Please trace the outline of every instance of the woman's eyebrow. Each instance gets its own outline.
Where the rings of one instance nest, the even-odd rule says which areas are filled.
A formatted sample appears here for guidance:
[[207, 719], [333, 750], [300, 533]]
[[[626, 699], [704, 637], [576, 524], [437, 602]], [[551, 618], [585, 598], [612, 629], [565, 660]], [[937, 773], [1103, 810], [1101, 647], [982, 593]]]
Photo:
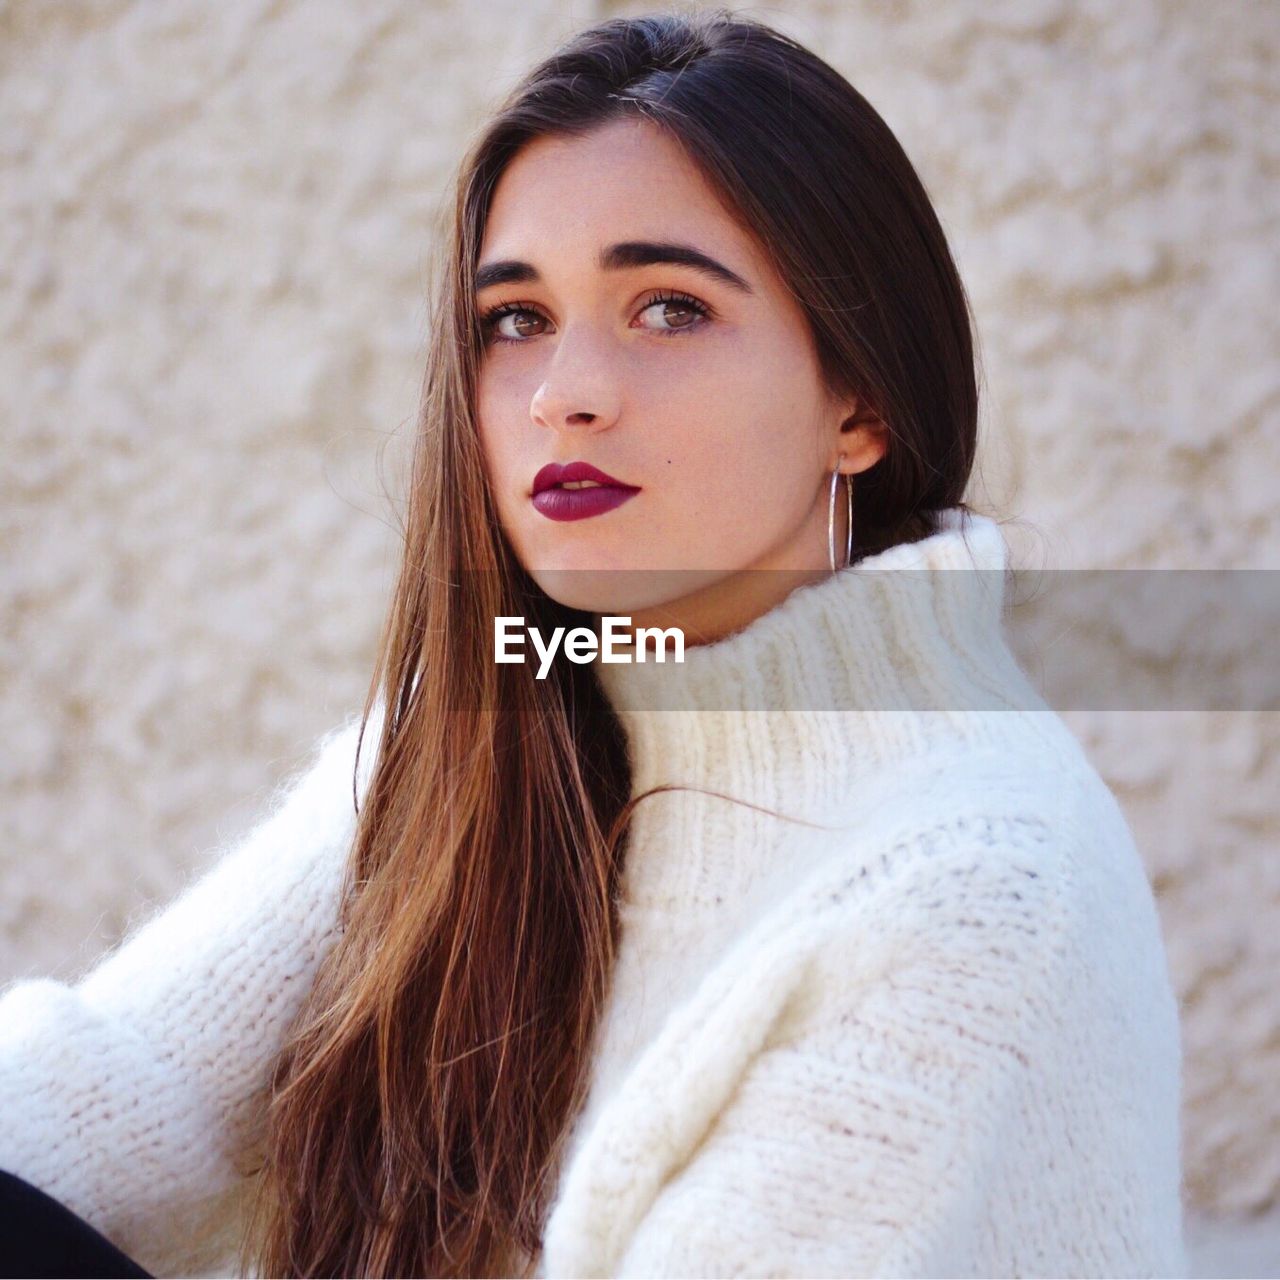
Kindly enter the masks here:
[[[689, 245], [670, 242], [628, 241], [613, 244], [601, 251], [598, 261], [601, 271], [619, 271], [657, 264], [671, 264], [683, 266], [749, 295], [755, 293], [750, 284], [741, 276], [717, 260]], [[530, 262], [504, 258], [477, 267], [475, 286], [477, 293], [495, 284], [541, 283], [540, 274]]]

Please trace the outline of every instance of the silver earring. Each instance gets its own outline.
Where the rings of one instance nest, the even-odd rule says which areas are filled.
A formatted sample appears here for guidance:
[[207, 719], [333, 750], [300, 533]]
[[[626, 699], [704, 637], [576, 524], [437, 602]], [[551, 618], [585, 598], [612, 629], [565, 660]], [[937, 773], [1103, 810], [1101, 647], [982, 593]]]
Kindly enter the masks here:
[[[831, 570], [833, 574], [837, 571], [834, 540], [835, 510], [835, 499], [837, 483], [840, 476], [839, 459], [832, 474], [829, 503], [828, 539]], [[845, 567], [851, 562], [853, 542], [852, 535], [853, 514], [852, 497], [852, 476], [845, 476], [845, 486], [847, 498], [847, 533], [845, 557]]]

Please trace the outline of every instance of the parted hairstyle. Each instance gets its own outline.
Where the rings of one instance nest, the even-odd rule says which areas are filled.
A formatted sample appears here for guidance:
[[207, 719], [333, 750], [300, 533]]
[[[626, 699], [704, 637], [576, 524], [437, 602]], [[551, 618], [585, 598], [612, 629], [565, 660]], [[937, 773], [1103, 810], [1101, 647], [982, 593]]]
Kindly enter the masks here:
[[467, 149], [437, 239], [431, 286], [431, 322], [398, 572], [359, 729], [362, 746], [375, 704], [383, 706], [376, 764], [357, 812], [337, 934], [276, 1063], [240, 1264], [265, 1276], [483, 1276], [528, 1274], [536, 1259], [569, 1124], [584, 1097], [592, 1036], [606, 992], [618, 933], [615, 900], [626, 829], [634, 799], [623, 733], [589, 665], [559, 663], [540, 681], [529, 664], [489, 662], [486, 643], [495, 615], [521, 615], [542, 630], [590, 624], [590, 616], [560, 605], [533, 584], [502, 533], [486, 476], [475, 417], [477, 371], [484, 352], [473, 283], [489, 207], [502, 170], [528, 141], [547, 135], [575, 136], [621, 118], [641, 117], [668, 131], [759, 244], [805, 311], [829, 390], [868, 403], [890, 431], [886, 455], [854, 479], [855, 559], [937, 532], [935, 513], [960, 502], [975, 458], [978, 394], [969, 302], [926, 190], [891, 129], [846, 78], [792, 38], [727, 8], [609, 20], [574, 35], [513, 88]]

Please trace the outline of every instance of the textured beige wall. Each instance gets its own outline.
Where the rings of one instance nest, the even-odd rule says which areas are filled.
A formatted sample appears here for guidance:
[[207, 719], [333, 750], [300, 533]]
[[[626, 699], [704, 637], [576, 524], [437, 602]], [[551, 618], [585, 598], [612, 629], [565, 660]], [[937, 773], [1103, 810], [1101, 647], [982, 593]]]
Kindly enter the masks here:
[[[0, 793], [7, 821], [0, 849], [0, 974], [75, 971], [250, 822], [269, 787], [320, 731], [360, 704], [395, 554], [395, 509], [379, 491], [378, 456], [393, 492], [422, 367], [425, 231], [464, 138], [502, 87], [576, 25], [650, 5], [290, 2], [0, 2], [0, 549]], [[979, 505], [1024, 518], [1027, 556], [1053, 566], [1276, 568], [1280, 425], [1280, 4], [1200, 0], [903, 0], [751, 7], [821, 52], [855, 82], [898, 132], [934, 196], [974, 301], [982, 336], [987, 400]], [[1267, 712], [1070, 713], [1068, 717], [1125, 805], [1154, 879], [1185, 1019], [1187, 1183], [1195, 1205], [1223, 1214], [1280, 1204], [1280, 860], [1276, 854], [1280, 727]]]

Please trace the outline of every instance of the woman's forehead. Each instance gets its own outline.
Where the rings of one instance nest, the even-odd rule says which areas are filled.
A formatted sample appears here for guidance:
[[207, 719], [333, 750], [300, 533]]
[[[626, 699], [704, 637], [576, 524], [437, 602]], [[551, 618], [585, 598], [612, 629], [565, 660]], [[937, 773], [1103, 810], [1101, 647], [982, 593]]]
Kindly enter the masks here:
[[636, 263], [617, 251], [619, 244], [663, 244], [688, 246], [745, 283], [758, 278], [763, 268], [758, 250], [681, 147], [655, 126], [615, 121], [579, 137], [548, 136], [534, 140], [512, 158], [497, 184], [487, 217], [480, 256], [481, 266], [500, 260], [528, 263], [539, 269], [594, 273]]

